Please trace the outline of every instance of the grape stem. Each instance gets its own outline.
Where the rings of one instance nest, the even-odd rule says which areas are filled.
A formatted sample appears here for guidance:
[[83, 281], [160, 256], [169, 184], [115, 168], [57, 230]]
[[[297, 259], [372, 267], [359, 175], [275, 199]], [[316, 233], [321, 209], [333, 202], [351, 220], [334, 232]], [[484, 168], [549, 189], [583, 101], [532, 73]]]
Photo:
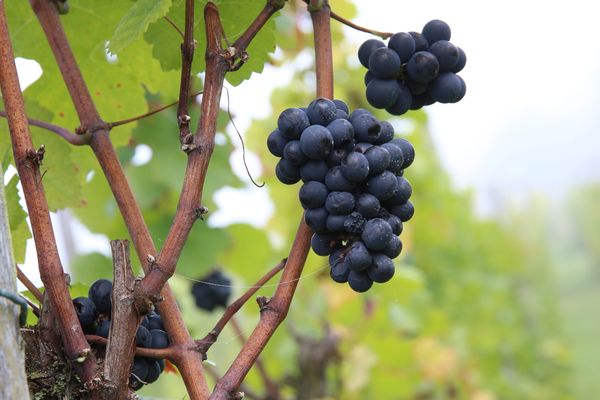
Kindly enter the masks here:
[[383, 39], [386, 39], [392, 36], [395, 33], [377, 31], [358, 25], [347, 19], [337, 14], [332, 11], [331, 14], [331, 18], [339, 22], [356, 30], [371, 34], [379, 37]]
[[96, 371], [96, 360], [85, 338], [70, 298], [69, 293], [56, 243], [40, 172], [40, 153], [34, 150], [15, 64], [14, 53], [10, 39], [4, 6], [4, 1], [0, 0], [0, 89], [6, 109], [10, 135], [15, 163], [24, 193], [37, 253], [41, 279], [51, 300], [51, 306], [55, 313], [67, 357], [74, 362], [75, 370], [83, 382], [92, 381]]
[[[38, 127], [52, 132], [57, 134], [68, 142], [73, 145], [78, 146], [84, 145], [89, 143], [89, 135], [80, 135], [70, 132], [68, 129], [42, 121], [30, 118], [26, 118], [29, 125]], [[0, 117], [7, 118], [7, 112], [0, 110]]]
[[178, 117], [177, 119], [180, 133], [179, 136], [181, 145], [189, 144], [190, 135], [190, 131], [189, 127], [190, 119], [188, 111], [188, 101], [191, 84], [191, 72], [194, 53], [196, 45], [193, 35], [194, 25], [194, 0], [186, 0], [185, 13], [185, 29], [181, 46], [182, 58], [182, 62], [178, 108], [177, 113]]

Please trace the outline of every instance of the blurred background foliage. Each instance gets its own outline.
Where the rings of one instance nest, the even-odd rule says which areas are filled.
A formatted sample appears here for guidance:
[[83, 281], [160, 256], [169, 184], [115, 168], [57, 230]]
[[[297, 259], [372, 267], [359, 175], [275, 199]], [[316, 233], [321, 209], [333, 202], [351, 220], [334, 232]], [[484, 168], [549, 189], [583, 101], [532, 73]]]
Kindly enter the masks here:
[[[509, 399], [590, 399], [600, 392], [600, 384], [595, 376], [599, 366], [597, 306], [600, 299], [600, 208], [600, 185], [589, 185], [573, 192], [567, 200], [532, 198], [523, 208], [506, 208], [495, 216], [483, 218], [475, 214], [471, 192], [456, 190], [439, 161], [429, 131], [426, 111], [411, 112], [399, 118], [377, 111], [375, 116], [393, 123], [397, 134], [413, 142], [418, 156], [405, 176], [411, 182], [416, 213], [401, 235], [404, 246], [393, 281], [375, 287], [360, 295], [328, 278], [327, 259], [310, 254], [288, 317], [264, 351], [261, 360], [269, 376], [279, 387], [283, 399], [461, 399], [484, 400]], [[279, 184], [273, 172], [277, 160], [266, 149], [266, 137], [275, 127], [278, 113], [288, 107], [306, 106], [314, 97], [314, 66], [296, 62], [311, 55], [310, 21], [302, 4], [291, 2], [278, 16], [256, 48], [280, 49], [276, 56], [263, 54], [267, 62], [279, 68], [294, 68], [294, 79], [271, 93], [272, 118], [252, 121], [244, 135], [247, 149], [259, 157], [266, 191], [274, 204], [274, 213], [263, 229], [243, 222], [215, 228], [209, 220], [196, 223], [171, 282], [193, 337], [203, 337], [217, 321], [220, 312], [208, 313], [195, 307], [190, 291], [193, 280], [219, 265], [234, 279], [234, 296], [240, 294], [287, 254], [302, 214], [297, 197], [298, 184], [291, 187]], [[158, 248], [162, 246], [176, 207], [187, 157], [179, 149], [174, 109], [112, 132], [119, 155]], [[46, 132], [33, 128], [34, 140], [55, 151], [48, 153], [46, 184], [53, 209], [68, 209], [67, 215], [93, 232], [111, 239], [128, 236], [104, 177], [88, 150], [72, 149]], [[219, 132], [202, 200], [212, 213], [220, 209], [213, 196], [222, 187], [246, 188], [249, 180], [232, 172], [232, 149], [240, 147], [225, 108], [219, 118]], [[345, 40], [341, 26], [333, 21], [335, 94], [352, 108], [370, 108], [364, 99], [363, 70], [352, 61], [357, 49]], [[77, 253], [77, 229], [63, 223], [61, 240], [69, 251], [72, 282], [87, 285], [99, 277], [111, 277], [111, 262], [104, 253]], [[257, 322], [259, 309], [251, 302], [236, 316], [241, 332], [227, 328], [208, 354], [215, 375], [224, 372]], [[133, 77], [143, 82], [144, 109], [152, 109], [175, 99], [178, 79], [165, 55], [161, 69], [155, 59], [151, 64], [157, 73]], [[35, 117], [74, 127], [76, 119], [66, 100], [63, 111], [50, 108], [49, 94], [65, 96], [64, 87], [51, 91], [44, 80], [28, 89], [28, 112]], [[16, 255], [23, 261], [27, 227], [24, 212], [18, 207], [17, 178], [12, 178], [7, 187]], [[144, 397], [181, 399], [186, 393], [178, 374], [170, 372], [139, 392]], [[154, 46], [163, 46], [159, 28], [167, 30], [168, 25], [156, 23], [141, 40], [125, 51], [148, 57]], [[100, 104], [114, 120], [140, 112], [139, 94], [134, 108], [118, 97]], [[265, 384], [254, 367], [245, 382], [248, 393], [264, 393]], [[336, 12], [350, 18], [355, 11], [350, 1], [335, 1]], [[2, 163], [11, 163], [5, 132], [0, 137]], [[232, 15], [251, 12], [221, 0]], [[151, 157], [141, 162], [137, 158], [142, 148], [151, 149]], [[271, 296], [275, 279], [257, 293]], [[120, 99], [128, 114], [113, 105]], [[126, 52], [119, 55], [121, 64], [127, 64]], [[54, 67], [42, 65], [50, 77]], [[249, 74], [232, 79], [236, 85]], [[175, 0], [173, 14], [182, 5]], [[196, 106], [191, 121], [198, 121]], [[201, 90], [201, 78], [194, 84]], [[82, 0], [81, 6], [94, 7]]]

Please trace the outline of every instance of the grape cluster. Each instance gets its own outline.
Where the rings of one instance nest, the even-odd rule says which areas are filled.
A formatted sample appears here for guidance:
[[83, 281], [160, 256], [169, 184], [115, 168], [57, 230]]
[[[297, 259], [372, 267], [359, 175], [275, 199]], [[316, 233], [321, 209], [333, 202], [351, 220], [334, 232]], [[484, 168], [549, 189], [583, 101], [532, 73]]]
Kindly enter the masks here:
[[224, 274], [222, 270], [216, 269], [206, 275], [201, 277], [192, 285], [191, 292], [195, 300], [195, 303], [197, 307], [206, 311], [211, 312], [218, 306], [226, 308], [231, 294], [231, 281], [229, 277]]
[[[90, 286], [87, 297], [83, 296], [72, 299], [80, 323], [85, 333], [108, 338], [111, 319], [112, 299], [112, 282], [107, 279], [99, 279]], [[156, 349], [167, 348], [169, 344], [169, 339], [162, 322], [160, 315], [153, 310], [144, 317], [136, 333], [136, 346]], [[133, 390], [138, 390], [144, 385], [156, 381], [165, 368], [165, 360], [136, 356], [132, 366], [129, 385]]]
[[449, 42], [451, 34], [450, 28], [444, 21], [432, 20], [425, 25], [421, 33], [415, 32], [399, 32], [390, 37], [387, 46], [381, 40], [369, 39], [360, 46], [358, 53], [359, 60], [368, 70], [365, 76], [366, 98], [373, 107], [386, 110], [393, 115], [401, 115], [409, 110], [416, 110], [436, 102], [445, 103], [455, 103], [462, 99], [466, 92], [465, 82], [457, 73], [463, 69], [466, 63], [466, 54], [462, 49]]
[[284, 110], [278, 118], [278, 127], [268, 136], [267, 145], [273, 155], [281, 157], [275, 171], [279, 180], [285, 184], [292, 184], [303, 180], [299, 193], [300, 202], [305, 211], [305, 222], [314, 232], [310, 245], [316, 254], [329, 257], [330, 275], [335, 282], [347, 283], [354, 291], [363, 292], [371, 288], [373, 282], [382, 283], [391, 279], [395, 270], [393, 261], [401, 252], [402, 244], [398, 236], [402, 232], [403, 223], [412, 217], [414, 209], [409, 199], [412, 192], [410, 184], [403, 176], [403, 171], [414, 161], [414, 148], [406, 139], [394, 138], [394, 131], [390, 122], [377, 120], [368, 110], [356, 109], [351, 113], [343, 101], [317, 98], [306, 109], [292, 108]]

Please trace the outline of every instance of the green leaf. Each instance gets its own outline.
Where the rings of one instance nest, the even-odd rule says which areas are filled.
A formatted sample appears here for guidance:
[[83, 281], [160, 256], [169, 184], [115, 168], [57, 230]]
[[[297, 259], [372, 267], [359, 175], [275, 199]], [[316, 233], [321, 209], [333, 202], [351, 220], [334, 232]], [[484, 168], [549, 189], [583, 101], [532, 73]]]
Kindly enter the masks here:
[[17, 175], [14, 175], [6, 186], [5, 190], [8, 212], [9, 223], [11, 231], [12, 244], [15, 261], [18, 264], [23, 264], [25, 257], [26, 243], [29, 238], [31, 238], [31, 234], [26, 221], [27, 215], [19, 203], [19, 198], [17, 186], [19, 180]]
[[172, 4], [172, 0], [137, 0], [134, 4], [127, 12], [120, 21], [116, 28], [109, 45], [109, 49], [112, 54], [116, 54], [140, 37], [145, 32], [150, 24], [165, 16], [169, 10]]

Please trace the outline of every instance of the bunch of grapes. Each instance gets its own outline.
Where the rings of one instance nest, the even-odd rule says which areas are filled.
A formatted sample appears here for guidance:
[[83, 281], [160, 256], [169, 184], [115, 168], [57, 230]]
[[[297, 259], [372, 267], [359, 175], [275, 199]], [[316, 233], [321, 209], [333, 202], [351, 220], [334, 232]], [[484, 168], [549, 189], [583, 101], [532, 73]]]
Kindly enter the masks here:
[[373, 107], [386, 110], [393, 115], [402, 115], [410, 109], [416, 110], [436, 102], [445, 103], [455, 103], [462, 99], [466, 92], [465, 82], [457, 73], [463, 69], [466, 63], [466, 55], [464, 51], [450, 42], [451, 32], [450, 28], [444, 21], [432, 20], [425, 25], [421, 33], [415, 32], [400, 32], [391, 36], [387, 45], [380, 40], [372, 39], [365, 41], [360, 47], [358, 53], [359, 60], [368, 70], [365, 76], [366, 98]]
[[[99, 279], [90, 286], [87, 297], [76, 297], [73, 302], [79, 321], [85, 333], [92, 334], [103, 337], [108, 339], [111, 317], [111, 311], [112, 281], [105, 279]], [[136, 347], [142, 347], [160, 349], [169, 347], [169, 339], [162, 322], [161, 317], [158, 313], [152, 311], [144, 317], [136, 333]], [[165, 368], [165, 360], [136, 356], [132, 366], [129, 384], [132, 389], [137, 390], [144, 385], [156, 381]]]
[[414, 209], [409, 199], [412, 192], [410, 184], [403, 176], [403, 172], [414, 160], [414, 148], [406, 139], [394, 138], [394, 131], [390, 122], [377, 120], [368, 110], [358, 109], [351, 113], [343, 101], [317, 98], [306, 108], [290, 108], [283, 111], [278, 118], [278, 127], [268, 136], [267, 145], [272, 154], [281, 158], [276, 167], [276, 175], [283, 184], [293, 184], [301, 180], [303, 184], [299, 192], [300, 203], [305, 210], [305, 222], [314, 232], [311, 242], [312, 249], [317, 255], [329, 256], [330, 276], [335, 282], [346, 283], [355, 291], [364, 292], [371, 288], [373, 282], [382, 283], [391, 279], [395, 270], [393, 261], [401, 252], [402, 244], [398, 236], [402, 232], [403, 223], [412, 217]]
[[192, 285], [191, 292], [194, 297], [196, 306], [206, 311], [211, 312], [217, 307], [227, 307], [228, 302], [231, 295], [231, 279], [225, 275], [223, 271], [219, 269], [215, 269], [206, 275], [201, 277]]

